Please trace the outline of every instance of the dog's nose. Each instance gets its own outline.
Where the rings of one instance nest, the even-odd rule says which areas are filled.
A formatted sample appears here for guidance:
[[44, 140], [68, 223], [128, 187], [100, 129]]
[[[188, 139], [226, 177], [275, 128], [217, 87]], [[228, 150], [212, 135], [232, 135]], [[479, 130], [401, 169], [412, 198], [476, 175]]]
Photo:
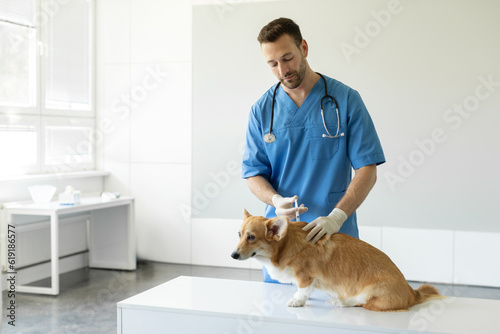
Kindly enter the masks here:
[[232, 258], [235, 259], [239, 259], [240, 255], [237, 251], [233, 251], [233, 253], [231, 255]]

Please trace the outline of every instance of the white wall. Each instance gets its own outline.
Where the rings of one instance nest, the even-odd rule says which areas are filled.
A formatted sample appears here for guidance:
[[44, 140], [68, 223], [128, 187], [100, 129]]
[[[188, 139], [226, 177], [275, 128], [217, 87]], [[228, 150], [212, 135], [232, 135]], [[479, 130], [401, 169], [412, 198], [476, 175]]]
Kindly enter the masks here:
[[181, 203], [190, 203], [191, 171], [191, 3], [186, 1], [132, 0], [99, 0], [97, 4], [97, 110], [99, 119], [113, 123], [113, 130], [106, 133], [101, 152], [104, 169], [112, 172], [105, 185], [107, 190], [130, 194], [136, 198], [136, 223], [138, 256], [145, 259], [169, 262], [190, 263], [190, 223], [181, 216], [179, 208]]

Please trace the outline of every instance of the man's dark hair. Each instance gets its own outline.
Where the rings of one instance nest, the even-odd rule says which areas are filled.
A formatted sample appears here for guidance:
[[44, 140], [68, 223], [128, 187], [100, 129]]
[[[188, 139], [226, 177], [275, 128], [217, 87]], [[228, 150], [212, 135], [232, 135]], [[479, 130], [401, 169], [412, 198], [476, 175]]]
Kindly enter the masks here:
[[283, 35], [286, 34], [290, 35], [294, 40], [298, 48], [302, 41], [302, 37], [299, 26], [292, 20], [287, 18], [279, 18], [270, 22], [265, 26], [261, 30], [259, 34], [257, 39], [260, 44], [270, 42], [274, 42]]

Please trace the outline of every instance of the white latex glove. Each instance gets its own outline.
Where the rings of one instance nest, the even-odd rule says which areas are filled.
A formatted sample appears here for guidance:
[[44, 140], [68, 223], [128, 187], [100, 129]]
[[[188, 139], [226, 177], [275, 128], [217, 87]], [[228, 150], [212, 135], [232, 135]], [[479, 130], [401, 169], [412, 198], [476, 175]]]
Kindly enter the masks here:
[[275, 212], [277, 216], [287, 216], [289, 219], [291, 221], [296, 218], [296, 213], [298, 209], [299, 215], [305, 212], [309, 209], [303, 205], [303, 204], [297, 208], [294, 205], [295, 201], [298, 200], [298, 196], [296, 195], [293, 197], [285, 197], [285, 198], [278, 194], [275, 194], [272, 198], [273, 205], [276, 209]]
[[315, 243], [319, 240], [325, 235], [330, 236], [333, 234], [338, 232], [344, 222], [348, 217], [346, 213], [339, 208], [335, 208], [328, 216], [319, 217], [310, 223], [306, 225], [303, 229], [305, 231], [311, 230], [306, 237], [306, 240], [309, 241], [312, 239], [312, 243]]

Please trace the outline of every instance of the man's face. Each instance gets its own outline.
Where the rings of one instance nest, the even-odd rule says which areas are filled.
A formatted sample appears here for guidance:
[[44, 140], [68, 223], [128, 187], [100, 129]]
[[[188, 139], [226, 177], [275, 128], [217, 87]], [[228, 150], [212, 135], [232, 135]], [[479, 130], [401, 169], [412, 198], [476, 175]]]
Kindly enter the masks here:
[[261, 48], [264, 56], [273, 73], [284, 86], [290, 89], [296, 89], [302, 82], [306, 73], [306, 66], [307, 44], [303, 40], [299, 49], [292, 38], [289, 34], [284, 34], [274, 42], [264, 43], [261, 44]]

